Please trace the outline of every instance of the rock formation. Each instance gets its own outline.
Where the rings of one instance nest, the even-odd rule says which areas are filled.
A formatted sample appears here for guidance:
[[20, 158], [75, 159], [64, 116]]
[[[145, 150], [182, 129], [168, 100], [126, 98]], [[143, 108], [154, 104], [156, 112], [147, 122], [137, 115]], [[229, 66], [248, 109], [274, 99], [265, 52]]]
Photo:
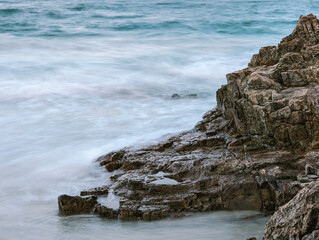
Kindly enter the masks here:
[[[319, 21], [311, 14], [300, 18], [294, 31], [276, 46], [261, 48], [258, 54], [254, 55], [247, 68], [227, 75], [227, 85], [221, 87], [217, 92], [217, 107], [204, 115], [202, 120], [191, 130], [169, 138], [155, 145], [147, 146], [139, 149], [127, 148], [101, 156], [97, 161], [110, 172], [113, 172], [108, 190], [120, 198], [119, 209], [112, 209], [100, 203], [97, 191], [86, 191], [87, 195], [98, 198], [93, 212], [105, 217], [129, 220], [136, 219], [155, 220], [171, 216], [180, 216], [186, 212], [237, 209], [252, 209], [271, 214], [293, 198], [303, 199], [308, 194], [313, 194], [312, 188], [318, 185], [319, 133]], [[290, 225], [277, 222], [287, 219], [285, 215], [289, 210], [289, 203], [276, 213], [268, 225], [264, 239], [289, 239], [284, 235], [274, 229], [281, 227], [289, 229]], [[295, 213], [307, 212], [312, 230], [318, 228], [318, 224], [314, 224], [313, 215], [318, 215], [317, 209], [308, 214], [309, 208], [305, 201]], [[73, 206], [72, 211], [67, 211], [70, 207], [66, 202], [59, 199], [60, 212], [67, 214], [84, 213], [82, 206], [77, 213]], [[309, 233], [305, 231], [295, 232], [299, 237], [308, 235], [306, 239], [314, 239], [309, 234], [316, 236], [317, 232]], [[294, 227], [304, 220], [293, 215], [288, 218], [295, 218]], [[79, 197], [73, 197], [77, 202]], [[303, 227], [308, 229], [308, 225]]]

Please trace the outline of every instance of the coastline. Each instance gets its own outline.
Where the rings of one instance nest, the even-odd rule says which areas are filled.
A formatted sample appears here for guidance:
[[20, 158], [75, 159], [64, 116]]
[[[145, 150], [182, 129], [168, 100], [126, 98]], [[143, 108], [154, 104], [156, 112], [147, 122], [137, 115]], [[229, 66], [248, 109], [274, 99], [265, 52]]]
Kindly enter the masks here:
[[[318, 21], [313, 15], [301, 17], [292, 34], [282, 40], [278, 46], [261, 48], [259, 54], [254, 55], [247, 68], [227, 75], [228, 83], [217, 91], [218, 106], [204, 115], [202, 121], [193, 129], [174, 136], [163, 142], [140, 149], [125, 149], [99, 157], [98, 162], [110, 172], [114, 172], [111, 185], [87, 191], [80, 197], [71, 197], [64, 195], [59, 197], [59, 209], [65, 215], [96, 213], [103, 217], [127, 220], [156, 220], [171, 216], [181, 216], [186, 212], [222, 210], [260, 210], [267, 214], [272, 214], [292, 199], [303, 189], [318, 184], [317, 160], [319, 144], [318, 117], [318, 82], [316, 72], [317, 47], [319, 34]], [[316, 229], [316, 224], [312, 224], [313, 228], [307, 228], [302, 232], [295, 231], [291, 233], [289, 224], [284, 237], [279, 235], [275, 238], [267, 233], [277, 228], [276, 221], [270, 219], [273, 223], [266, 232], [265, 239], [274, 239], [295, 236], [308, 238]], [[111, 192], [120, 198], [119, 209], [113, 209], [98, 203], [98, 198]]]

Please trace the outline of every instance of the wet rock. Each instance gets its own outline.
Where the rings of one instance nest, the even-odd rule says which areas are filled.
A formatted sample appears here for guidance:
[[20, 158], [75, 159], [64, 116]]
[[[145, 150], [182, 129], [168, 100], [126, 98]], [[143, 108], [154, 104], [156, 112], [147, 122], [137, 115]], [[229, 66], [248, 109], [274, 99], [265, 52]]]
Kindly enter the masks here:
[[92, 213], [94, 208], [97, 203], [97, 197], [93, 196], [88, 197], [70, 196], [66, 195], [62, 195], [58, 197], [58, 203], [60, 212], [64, 215], [69, 216], [67, 215], [84, 214], [88, 214]]
[[197, 98], [199, 96], [196, 94], [187, 94], [186, 97], [193, 98]]
[[103, 187], [98, 187], [90, 189], [85, 191], [81, 191], [80, 196], [87, 196], [92, 195], [96, 196], [107, 195], [109, 190], [107, 186], [106, 188], [105, 186]]
[[140, 208], [140, 204], [136, 201], [127, 201], [121, 203], [119, 217], [122, 220], [137, 220], [142, 219], [143, 213], [143, 209], [138, 209]]
[[150, 221], [159, 220], [165, 218], [169, 216], [169, 208], [165, 206], [147, 205], [148, 206], [143, 206], [140, 208], [143, 212], [143, 214], [142, 219], [146, 221]]
[[95, 208], [95, 213], [99, 214], [102, 218], [103, 217], [111, 219], [118, 219], [119, 211], [118, 209], [114, 209], [104, 206], [100, 204], [97, 204]]
[[171, 98], [174, 99], [179, 99], [180, 97], [180, 95], [176, 93], [172, 95]]
[[171, 96], [172, 99], [188, 98], [197, 98], [198, 96], [198, 95], [193, 93], [191, 94], [181, 95], [176, 93], [172, 95]]
[[103, 156], [102, 156], [96, 160], [100, 163], [100, 165], [105, 167], [109, 172], [112, 172], [118, 169], [122, 166], [124, 158], [125, 158], [125, 150], [123, 150], [116, 152], [112, 152]]

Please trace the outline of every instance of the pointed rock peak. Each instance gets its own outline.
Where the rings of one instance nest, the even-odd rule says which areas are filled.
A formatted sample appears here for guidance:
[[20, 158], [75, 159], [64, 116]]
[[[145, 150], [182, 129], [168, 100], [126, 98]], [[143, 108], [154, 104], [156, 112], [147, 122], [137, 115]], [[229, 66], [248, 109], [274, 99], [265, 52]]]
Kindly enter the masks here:
[[317, 44], [319, 41], [319, 21], [316, 16], [312, 15], [314, 14], [310, 14], [306, 16], [300, 16], [299, 20], [296, 27], [290, 35], [286, 37], [282, 40], [282, 43], [290, 41], [295, 39], [299, 39], [303, 41], [306, 45], [310, 45]]
[[293, 52], [298, 53], [307, 47], [319, 44], [319, 20], [312, 14], [308, 14], [310, 15], [300, 17], [296, 26], [292, 33], [288, 36], [282, 39], [282, 40], [278, 45], [278, 47], [274, 46], [266, 47], [261, 48], [258, 54], [255, 54], [252, 58], [251, 62], [247, 65], [250, 67], [267, 66], [271, 66], [278, 63], [279, 59], [287, 53], [291, 53]]

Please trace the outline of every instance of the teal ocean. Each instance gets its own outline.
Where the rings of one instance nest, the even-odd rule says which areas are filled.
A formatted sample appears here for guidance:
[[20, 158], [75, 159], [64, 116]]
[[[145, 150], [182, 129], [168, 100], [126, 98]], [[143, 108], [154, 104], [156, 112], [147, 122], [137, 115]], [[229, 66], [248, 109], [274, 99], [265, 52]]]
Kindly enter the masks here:
[[138, 37], [142, 40], [149, 39], [168, 39], [173, 38], [193, 40], [197, 39], [218, 37], [243, 36], [259, 37], [273, 35], [279, 35], [291, 29], [295, 23], [297, 16], [318, 10], [318, 2], [313, 0], [296, 1], [246, 0], [196, 0], [192, 1], [188, 0], [171, 1], [157, 0], [111, 0], [107, 1], [99, 0], [74, 0], [66, 1], [58, 0], [54, 1], [44, 0], [27, 1], [23, 0], [11, 0], [9, 1], [0, 1], [0, 17], [1, 21], [0, 28], [1, 32], [17, 36], [30, 37], [55, 37], [59, 38], [76, 37], [106, 37], [133, 36]]
[[[93, 162], [100, 155], [128, 145], [136, 146], [154, 141], [164, 135], [192, 128], [204, 113], [216, 106], [215, 91], [226, 82], [225, 74], [246, 67], [251, 57], [262, 46], [275, 45], [285, 36], [291, 33], [300, 15], [319, 14], [319, 1], [309, 0], [300, 1], [246, 0], [57, 0], [0, 0], [0, 184], [0, 239], [55, 239], [130, 239], [134, 240], [163, 239], [212, 239], [235, 240], [262, 236], [267, 218], [261, 217], [255, 212], [221, 212], [197, 214], [180, 219], [171, 219], [155, 222], [125, 222], [104, 220], [95, 216], [83, 216], [61, 217], [58, 212], [57, 198], [61, 193], [76, 194], [83, 189], [105, 184], [109, 181], [108, 174]], [[109, 199], [108, 205], [117, 204], [115, 199]], [[170, 98], [175, 93], [181, 96], [177, 99]]]

